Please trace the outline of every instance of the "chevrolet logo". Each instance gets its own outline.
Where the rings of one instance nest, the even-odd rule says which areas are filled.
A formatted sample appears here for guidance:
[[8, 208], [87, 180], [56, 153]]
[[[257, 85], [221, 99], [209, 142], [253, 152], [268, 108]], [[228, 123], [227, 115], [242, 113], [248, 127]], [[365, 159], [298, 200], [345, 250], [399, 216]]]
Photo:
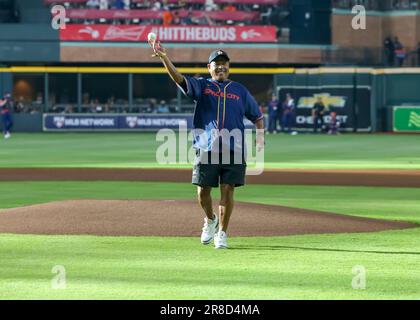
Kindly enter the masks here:
[[301, 97], [298, 101], [298, 108], [312, 108], [315, 103], [317, 102], [318, 97], [321, 97], [326, 107], [329, 107], [344, 108], [346, 104], [347, 98], [348, 97], [342, 96], [333, 96], [328, 93], [318, 93], [320, 94], [315, 94], [311, 97]]

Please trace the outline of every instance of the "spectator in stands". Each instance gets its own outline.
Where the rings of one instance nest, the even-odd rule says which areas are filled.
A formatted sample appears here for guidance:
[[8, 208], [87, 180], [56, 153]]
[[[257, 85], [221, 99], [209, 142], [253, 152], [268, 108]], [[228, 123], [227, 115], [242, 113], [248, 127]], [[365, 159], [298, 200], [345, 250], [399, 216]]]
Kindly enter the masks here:
[[395, 52], [395, 56], [397, 60], [397, 65], [400, 67], [402, 67], [407, 56], [406, 52], [404, 47], [399, 40], [398, 37], [395, 37], [394, 42]]
[[213, 25], [215, 24], [213, 20], [205, 13], [207, 12], [203, 12], [202, 15], [198, 16], [191, 16], [191, 24], [196, 25]]
[[173, 19], [172, 24], [175, 25], [181, 25], [181, 19], [179, 15], [179, 12], [177, 11], [175, 11], [173, 15]]
[[14, 112], [17, 113], [22, 113], [26, 112], [25, 107], [24, 100], [23, 96], [20, 96], [18, 100], [16, 101], [15, 102]]
[[96, 100], [91, 100], [88, 110], [89, 113], [94, 113], [96, 109]]
[[187, 7], [187, 1], [185, 0], [179, 0], [178, 3], [178, 9], [183, 9]]
[[222, 9], [225, 11], [229, 12], [233, 12], [237, 11], [237, 8], [232, 4], [228, 4]]
[[63, 112], [69, 114], [74, 113], [74, 109], [72, 105], [67, 105], [64, 110]]
[[115, 9], [120, 10], [124, 9], [125, 5], [124, 0], [114, 0], [112, 4], [112, 8]]
[[148, 113], [156, 113], [156, 106], [157, 100], [154, 98], [150, 98], [149, 101], [149, 105], [146, 111]]
[[155, 1], [153, 5], [153, 6], [152, 10], [155, 11], [160, 11], [162, 6], [160, 1]]
[[271, 17], [273, 9], [271, 6], [269, 7], [268, 7], [267, 11], [263, 13], [261, 13], [260, 18], [261, 16], [262, 23], [265, 25], [271, 25]]
[[130, 10], [130, 0], [123, 0], [124, 4], [124, 9], [126, 10]]
[[173, 20], [173, 16], [171, 12], [169, 11], [165, 11], [162, 16], [163, 18], [163, 25], [166, 26], [171, 25]]
[[35, 101], [36, 104], [43, 104], [43, 94], [40, 92], [38, 92], [37, 95], [37, 97]]
[[85, 92], [84, 94], [83, 92], [82, 99], [82, 104], [86, 105], [89, 104], [90, 96], [91, 95], [87, 92]]
[[163, 10], [169, 11], [171, 10], [170, 3], [169, 5], [168, 0], [162, 0], [162, 6]]
[[102, 10], [107, 10], [109, 5], [108, 0], [100, 0], [99, 3], [99, 9]]
[[384, 48], [385, 60], [386, 58], [385, 64], [388, 66], [393, 66], [395, 61], [395, 49], [393, 40], [388, 36], [384, 41]]
[[420, 41], [417, 46], [416, 52], [417, 56], [417, 66], [420, 67]]
[[218, 10], [218, 6], [214, 3], [214, 0], [206, 0], [205, 3], [205, 11], [214, 11]]
[[98, 9], [100, 6], [100, 1], [98, 0], [91, 0], [87, 1], [86, 5], [88, 9]]
[[[121, 0], [80, 0], [63, 4], [67, 7], [74, 9], [81, 9], [85, 8], [106, 10], [107, 9], [116, 9], [121, 10], [136, 9], [158, 11], [171, 11], [173, 15], [175, 11], [179, 11], [179, 21], [173, 16], [171, 24], [179, 25], [224, 25], [229, 24], [236, 25], [261, 24], [261, 18], [254, 22], [253, 19], [233, 20], [222, 19], [214, 17], [214, 19], [204, 15], [205, 12], [219, 10], [219, 6], [215, 4], [216, 0], [189, 1], [185, 0], [147, 0], [143, 1]], [[273, 8], [281, 7], [277, 5], [273, 6], [245, 3], [231, 3], [228, 1], [221, 1], [224, 11], [233, 12], [237, 12], [242, 11], [246, 13], [258, 13], [266, 14], [267, 12], [264, 13], [265, 8], [269, 8], [270, 13], [264, 19], [269, 21], [271, 16], [271, 24], [275, 25], [274, 17], [276, 13]], [[76, 13], [74, 18], [70, 18], [70, 23], [79, 23], [92, 24], [106, 21], [113, 24], [124, 23], [139, 23], [143, 25], [152, 24], [162, 24], [162, 16], [136, 21], [140, 19], [128, 19], [110, 18], [110, 21], [98, 16], [91, 19], [78, 19]], [[188, 10], [190, 14], [187, 16], [184, 10]]]
[[192, 20], [192, 8], [191, 6], [188, 10], [188, 14], [185, 17], [181, 18], [181, 24], [184, 25], [192, 25], [194, 24]]
[[167, 105], [165, 100], [161, 100], [163, 101], [160, 101], [160, 103], [157, 108], [157, 113], [169, 113], [170, 110], [169, 109], [168, 105]]

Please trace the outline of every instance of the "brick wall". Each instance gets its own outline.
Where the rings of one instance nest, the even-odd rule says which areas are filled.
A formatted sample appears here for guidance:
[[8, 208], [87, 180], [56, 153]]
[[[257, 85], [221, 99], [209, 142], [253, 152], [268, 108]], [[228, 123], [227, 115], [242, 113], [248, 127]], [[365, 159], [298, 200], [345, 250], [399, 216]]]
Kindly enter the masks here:
[[[293, 64], [297, 63], [308, 64], [320, 64], [322, 59], [322, 49], [317, 47], [309, 48], [292, 48], [227, 48], [226, 50], [232, 58], [232, 63], [254, 63]], [[127, 47], [107, 47], [104, 43], [104, 47], [76, 47], [74, 46], [61, 48], [61, 62], [116, 62], [129, 63], [133, 62], [144, 63], [148, 63], [159, 62], [159, 60], [151, 57], [152, 53], [151, 48]], [[212, 49], [210, 48], [187, 48], [169, 48], [168, 53], [174, 63], [205, 64]], [[217, 44], [214, 49], [218, 49]]]
[[359, 47], [378, 48], [382, 47], [384, 38], [387, 36], [393, 37], [398, 36], [401, 42], [406, 48], [411, 49], [415, 48], [420, 40], [420, 15], [414, 15], [378, 16], [367, 16], [367, 30], [353, 30], [351, 23], [354, 16], [350, 14], [333, 14], [332, 19], [332, 40], [333, 44], [344, 47]]

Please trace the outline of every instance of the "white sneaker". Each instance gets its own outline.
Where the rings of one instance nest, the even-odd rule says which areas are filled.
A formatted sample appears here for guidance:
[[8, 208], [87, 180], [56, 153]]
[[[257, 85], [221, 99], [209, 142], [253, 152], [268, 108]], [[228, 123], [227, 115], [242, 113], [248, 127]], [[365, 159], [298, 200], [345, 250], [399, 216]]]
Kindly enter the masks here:
[[9, 139], [11, 136], [11, 135], [8, 131], [4, 136], [5, 139]]
[[201, 243], [205, 245], [209, 244], [213, 239], [216, 232], [217, 232], [219, 225], [219, 221], [217, 215], [215, 215], [215, 219], [214, 220], [210, 220], [206, 218], [204, 218], [204, 225], [202, 229], [201, 239]]
[[220, 230], [215, 236], [214, 239], [215, 248], [218, 249], [226, 249], [228, 248], [227, 241], [227, 234], [223, 231]]

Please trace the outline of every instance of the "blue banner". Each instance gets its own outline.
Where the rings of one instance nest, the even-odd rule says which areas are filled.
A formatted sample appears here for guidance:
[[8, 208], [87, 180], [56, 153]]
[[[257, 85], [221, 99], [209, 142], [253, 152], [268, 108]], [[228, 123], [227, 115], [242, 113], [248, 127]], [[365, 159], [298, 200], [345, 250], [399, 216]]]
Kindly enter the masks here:
[[[43, 130], [46, 131], [155, 131], [166, 128], [177, 130], [180, 126], [188, 129], [192, 129], [193, 118], [193, 114], [168, 114], [164, 115], [154, 114], [44, 114], [43, 121]], [[253, 124], [245, 119], [246, 128], [253, 128]]]
[[192, 115], [170, 115], [116, 114], [45, 114], [43, 120], [43, 127], [44, 131], [116, 131], [120, 130], [129, 131], [137, 131], [158, 130], [164, 128], [177, 129], [181, 126], [191, 128], [192, 126]]

